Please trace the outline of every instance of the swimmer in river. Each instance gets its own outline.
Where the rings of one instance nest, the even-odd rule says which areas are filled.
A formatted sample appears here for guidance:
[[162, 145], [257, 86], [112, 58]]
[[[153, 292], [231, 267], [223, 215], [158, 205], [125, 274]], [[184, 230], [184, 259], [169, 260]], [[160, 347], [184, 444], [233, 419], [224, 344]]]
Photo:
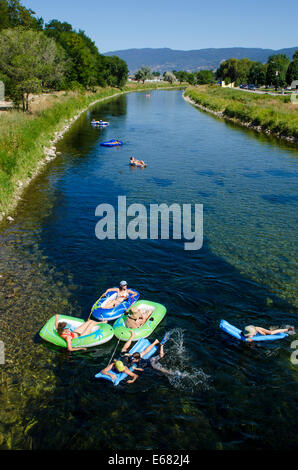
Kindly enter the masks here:
[[[130, 347], [134, 337], [135, 337], [135, 333], [132, 330], [130, 339], [127, 342], [122, 349], [121, 354], [121, 359], [122, 363], [128, 367], [133, 365], [137, 366], [137, 370], [142, 371], [147, 367], [150, 366], [154, 369], [166, 375], [175, 375], [174, 372], [165, 368], [160, 364], [160, 360], [164, 357], [164, 345], [169, 338], [166, 334], [164, 338], [160, 343], [157, 339], [143, 351], [141, 353], [137, 352], [130, 354], [127, 351]], [[143, 359], [158, 343], [160, 346], [159, 354], [152, 357], [148, 359]]]

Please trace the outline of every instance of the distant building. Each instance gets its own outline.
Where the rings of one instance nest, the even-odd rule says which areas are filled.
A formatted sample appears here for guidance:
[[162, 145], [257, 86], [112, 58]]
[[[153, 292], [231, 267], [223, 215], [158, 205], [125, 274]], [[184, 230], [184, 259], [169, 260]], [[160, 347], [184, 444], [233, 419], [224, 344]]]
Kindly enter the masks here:
[[225, 84], [225, 81], [223, 81], [222, 80], [221, 85], [223, 88], [229, 87], [227, 88], [234, 88], [235, 84], [235, 82], [229, 83], [230, 84]]
[[298, 90], [298, 80], [296, 80], [292, 82], [290, 88], [296, 90]]

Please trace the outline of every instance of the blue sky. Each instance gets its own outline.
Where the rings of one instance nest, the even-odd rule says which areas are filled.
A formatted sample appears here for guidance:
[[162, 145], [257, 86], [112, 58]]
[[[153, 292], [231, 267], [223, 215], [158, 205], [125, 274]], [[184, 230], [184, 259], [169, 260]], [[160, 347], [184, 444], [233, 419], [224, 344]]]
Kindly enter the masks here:
[[283, 2], [275, 0], [220, 0], [183, 0], [150, 0], [146, 1], [138, 0], [84, 0], [52, 0], [48, 1], [32, 0], [21, 0], [22, 5], [32, 9], [47, 22], [51, 19], [70, 22], [75, 29], [83, 29], [95, 42], [100, 52], [137, 48], [150, 47], [154, 48], [167, 47], [173, 49], [186, 50], [206, 48], [235, 47], [258, 47], [275, 49], [298, 46], [298, 2], [294, 0]]

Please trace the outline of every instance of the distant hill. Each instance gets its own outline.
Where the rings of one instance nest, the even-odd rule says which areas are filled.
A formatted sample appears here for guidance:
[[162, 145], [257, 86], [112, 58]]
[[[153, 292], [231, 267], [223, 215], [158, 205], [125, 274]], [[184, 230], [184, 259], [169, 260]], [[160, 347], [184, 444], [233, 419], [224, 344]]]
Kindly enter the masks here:
[[291, 60], [294, 53], [298, 47], [287, 48], [278, 50], [255, 48], [243, 48], [239, 47], [229, 48], [215, 48], [194, 50], [188, 51], [174, 50], [167, 48], [163, 48], [155, 49], [151, 48], [137, 49], [131, 49], [107, 52], [103, 55], [110, 56], [115, 55], [127, 62], [130, 73], [134, 73], [144, 65], [149, 66], [152, 71], [158, 71], [162, 73], [165, 71], [180, 70], [195, 71], [203, 69], [216, 69], [222, 61], [232, 57], [237, 59], [248, 58], [255, 61], [265, 63], [270, 55], [279, 53], [286, 54]]

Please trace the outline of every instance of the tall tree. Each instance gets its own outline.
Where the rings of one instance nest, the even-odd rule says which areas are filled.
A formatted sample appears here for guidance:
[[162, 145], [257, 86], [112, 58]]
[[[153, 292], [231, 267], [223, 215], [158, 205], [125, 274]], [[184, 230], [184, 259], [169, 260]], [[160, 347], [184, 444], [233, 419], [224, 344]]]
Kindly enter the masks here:
[[62, 32], [60, 38], [60, 43], [66, 51], [72, 62], [71, 77], [73, 81], [77, 81], [85, 87], [94, 86], [97, 82], [97, 58], [86, 45], [82, 37], [78, 34], [74, 32]]
[[124, 86], [127, 80], [128, 76], [128, 68], [126, 62], [116, 56], [111, 56], [107, 57], [104, 57], [104, 78], [106, 82], [109, 86], [122, 87]]
[[258, 62], [255, 62], [250, 69], [248, 76], [248, 80], [250, 84], [251, 83], [255, 85], [265, 85], [266, 83], [267, 64], [262, 64]]
[[35, 18], [35, 13], [33, 10], [25, 8], [18, 0], [0, 0], [0, 30], [10, 28], [21, 26], [27, 29], [42, 30], [43, 28], [43, 18]]
[[187, 72], [185, 71], [179, 71], [173, 70], [173, 74], [174, 74], [176, 78], [180, 83], [188, 81], [187, 80]]
[[136, 72], [135, 77], [136, 80], [138, 81], [142, 81], [144, 84], [145, 80], [147, 80], [151, 79], [151, 71], [149, 67], [143, 66], [142, 66], [140, 70]]
[[296, 50], [293, 56], [293, 61], [290, 63], [286, 73], [286, 81], [288, 85], [291, 85], [292, 82], [296, 80], [298, 80], [298, 50]]
[[[68, 70], [67, 75], [67, 81], [69, 85], [72, 82], [77, 82], [86, 87], [91, 87], [98, 84], [103, 86], [107, 83], [106, 78], [110, 71], [109, 65], [109, 61], [105, 61], [105, 57], [100, 54], [94, 42], [81, 30], [77, 33], [69, 23], [59, 21], [55, 19], [45, 25], [45, 33], [50, 37], [54, 38], [65, 50], [70, 60], [71, 65]], [[105, 74], [105, 65], [107, 69]]]
[[214, 80], [214, 75], [212, 71], [213, 70], [203, 70], [196, 72], [196, 80], [198, 84], [208, 84], [213, 82]]
[[23, 109], [28, 112], [29, 104], [29, 93], [39, 93], [43, 87], [49, 87], [63, 78], [65, 56], [53, 39], [46, 37], [43, 32], [39, 32], [31, 30], [26, 30], [22, 27], [2, 31], [0, 38], [0, 68], [9, 80], [13, 96], [16, 101], [20, 98], [23, 103]]
[[221, 63], [220, 66], [216, 72], [216, 78], [226, 81], [228, 83], [235, 82], [236, 85], [239, 85], [241, 83], [246, 83], [249, 79], [249, 74], [252, 67], [256, 63], [247, 58], [244, 58], [240, 60], [232, 58]]
[[216, 78], [219, 79], [223, 80], [229, 83], [231, 82], [235, 82], [237, 79], [237, 66], [238, 60], [234, 58], [231, 58], [227, 60], [222, 62], [216, 72]]
[[270, 86], [271, 85], [275, 86], [275, 88], [282, 87], [286, 86], [286, 74], [290, 61], [288, 57], [284, 54], [277, 54], [269, 57], [266, 78], [266, 84]]
[[163, 78], [166, 82], [167, 81], [172, 84], [173, 83], [176, 81], [176, 77], [175, 76], [172, 72], [166, 71], [165, 73], [164, 71]]

